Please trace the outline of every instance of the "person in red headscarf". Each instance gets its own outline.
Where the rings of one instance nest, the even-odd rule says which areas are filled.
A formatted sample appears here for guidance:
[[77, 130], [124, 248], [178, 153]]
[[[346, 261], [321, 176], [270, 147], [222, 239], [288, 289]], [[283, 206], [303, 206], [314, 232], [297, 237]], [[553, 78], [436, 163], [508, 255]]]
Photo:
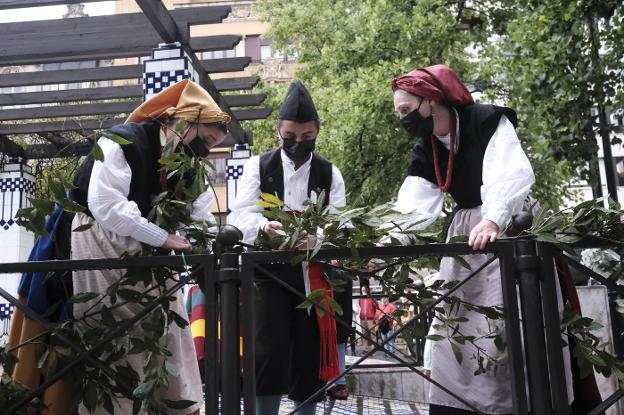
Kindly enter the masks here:
[[[396, 208], [404, 213], [409, 213], [410, 219], [399, 224], [404, 229], [425, 228], [441, 214], [445, 193], [449, 193], [456, 205], [449, 223], [447, 237], [469, 235], [469, 245], [476, 250], [483, 249], [488, 242], [493, 242], [505, 229], [512, 215], [520, 211], [534, 181], [533, 171], [515, 132], [517, 117], [513, 110], [502, 106], [476, 104], [463, 83], [451, 69], [442, 64], [417, 69], [392, 81], [394, 104], [402, 125], [417, 140], [408, 169], [408, 175], [399, 191]], [[468, 342], [462, 345], [454, 344], [462, 350], [463, 362], [458, 364], [449, 341], [432, 342], [431, 378], [462, 397], [474, 407], [468, 407], [434, 386], [430, 390], [430, 415], [469, 414], [475, 408], [486, 414], [501, 414], [512, 413], [510, 373], [506, 368], [474, 376], [478, 363], [472, 358], [476, 349]], [[470, 303], [488, 307], [503, 304], [498, 261], [494, 261], [459, 289], [455, 295]], [[491, 331], [483, 316], [460, 306], [456, 317], [466, 317], [469, 321], [461, 324], [462, 335], [479, 337]], [[442, 258], [439, 278], [446, 281], [463, 281], [472, 271], [465, 268], [455, 258]], [[491, 255], [470, 255], [464, 257], [473, 271], [489, 260]], [[491, 339], [483, 339], [476, 342], [489, 357], [500, 353]], [[446, 329], [431, 329], [430, 334], [439, 334], [447, 337]]]

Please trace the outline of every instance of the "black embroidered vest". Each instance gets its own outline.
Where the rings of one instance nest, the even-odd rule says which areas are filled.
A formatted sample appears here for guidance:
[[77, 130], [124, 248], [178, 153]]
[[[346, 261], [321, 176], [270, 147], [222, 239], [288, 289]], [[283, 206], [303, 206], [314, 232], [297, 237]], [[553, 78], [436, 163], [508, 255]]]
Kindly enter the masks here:
[[[514, 111], [508, 108], [491, 105], [474, 104], [456, 109], [459, 117], [459, 148], [454, 161], [452, 182], [449, 192], [460, 208], [473, 208], [482, 204], [480, 189], [482, 182], [482, 171], [484, 155], [488, 144], [498, 125], [501, 116], [505, 115], [515, 127], [517, 123], [517, 117]], [[421, 177], [437, 185], [434, 167], [431, 139], [419, 139], [412, 152], [412, 157], [408, 169], [408, 175]], [[449, 152], [443, 145], [438, 145], [440, 168], [444, 182], [446, 175]]]
[[[284, 182], [283, 169], [281, 155], [281, 147], [260, 155], [260, 188], [262, 192], [275, 195], [284, 201]], [[308, 197], [314, 190], [318, 195], [323, 189], [325, 192], [324, 206], [329, 203], [329, 198], [332, 181], [332, 163], [313, 152], [311, 162], [309, 179], [308, 184]]]
[[[141, 123], [131, 123], [118, 125], [107, 131], [129, 140], [131, 144], [121, 146], [125, 158], [131, 170], [132, 175], [129, 189], [128, 200], [136, 202], [143, 217], [147, 217], [150, 210], [152, 197], [161, 192], [159, 168], [160, 150], [159, 122], [145, 122]], [[72, 191], [72, 199], [87, 208], [86, 213], [92, 216], [88, 208], [87, 196], [94, 160], [92, 152], [83, 163], [75, 175], [74, 184], [77, 188]]]

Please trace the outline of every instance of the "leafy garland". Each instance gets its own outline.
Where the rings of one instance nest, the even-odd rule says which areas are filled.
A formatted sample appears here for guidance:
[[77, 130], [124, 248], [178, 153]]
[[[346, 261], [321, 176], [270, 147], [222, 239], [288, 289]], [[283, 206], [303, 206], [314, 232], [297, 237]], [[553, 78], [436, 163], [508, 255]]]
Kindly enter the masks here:
[[[305, 208], [298, 216], [286, 213], [284, 203], [273, 195], [263, 193], [257, 206], [264, 207], [264, 217], [282, 222], [283, 230], [273, 240], [261, 230], [257, 242], [261, 249], [303, 249], [301, 254], [292, 259], [292, 264], [305, 260], [310, 262], [321, 248], [351, 248], [353, 258], [343, 261], [338, 268], [366, 284], [368, 279], [383, 271], [379, 279], [385, 295], [407, 298], [417, 310], [425, 308], [457, 285], [456, 281], [437, 281], [428, 287], [417, 270], [438, 269], [438, 259], [430, 257], [410, 258], [393, 258], [372, 272], [367, 265], [371, 258], [360, 258], [357, 248], [379, 245], [376, 241], [383, 241], [382, 245], [396, 245], [399, 238], [409, 237], [410, 244], [443, 243], [440, 233], [427, 230], [416, 230], [418, 223], [410, 223], [407, 215], [399, 215], [389, 204], [370, 209], [339, 209], [323, 206], [324, 194], [314, 195], [304, 204]], [[475, 349], [470, 357], [476, 364], [475, 376], [494, 369], [507, 357], [507, 347], [503, 340], [503, 305], [488, 307], [471, 303], [451, 295], [444, 300], [446, 306], [434, 306], [437, 321], [432, 326], [439, 334], [427, 334], [422, 327], [410, 321], [404, 324], [400, 320], [401, 312], [397, 312], [396, 320], [407, 343], [411, 344], [421, 336], [433, 341], [448, 340], [459, 364], [465, 359], [458, 345], [469, 344]], [[575, 253], [574, 244], [584, 241], [608, 243], [624, 257], [624, 227], [620, 205], [607, 199], [608, 207], [604, 207], [604, 199], [583, 202], [572, 208], [557, 211], [533, 206], [534, 216], [532, 226], [520, 235], [508, 238], [533, 238], [538, 241], [549, 242], [569, 253]], [[591, 368], [606, 376], [614, 373], [624, 384], [624, 363], [607, 352], [608, 345], [591, 333], [601, 325], [590, 318], [578, 316], [567, 303], [561, 315], [561, 331], [575, 340], [573, 353], [581, 370], [581, 376], [585, 377]], [[469, 321], [459, 313], [461, 309], [475, 312], [483, 317], [487, 330], [479, 329], [478, 335], [464, 335], [461, 326]], [[311, 293], [300, 306], [308, 308], [314, 303], [325, 297], [321, 289]], [[612, 281], [624, 282], [623, 266], [620, 262], [610, 277]], [[482, 341], [492, 341], [496, 350], [495, 354], [488, 354], [482, 346]], [[448, 242], [467, 242], [467, 236], [457, 236]], [[341, 310], [332, 304], [320, 303], [325, 309], [329, 304], [340, 316]], [[332, 287], [341, 286], [342, 280], [330, 281]], [[310, 244], [308, 235], [318, 235], [314, 243]], [[469, 268], [461, 256], [455, 256], [460, 263]], [[382, 225], [392, 223], [389, 228]]]

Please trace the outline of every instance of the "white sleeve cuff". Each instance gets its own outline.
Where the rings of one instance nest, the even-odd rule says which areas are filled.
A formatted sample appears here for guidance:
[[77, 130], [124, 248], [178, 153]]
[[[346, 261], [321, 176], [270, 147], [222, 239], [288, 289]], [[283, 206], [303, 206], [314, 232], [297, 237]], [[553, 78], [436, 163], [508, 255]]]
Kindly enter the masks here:
[[137, 226], [133, 233], [130, 236], [139, 241], [154, 247], [161, 247], [166, 241], [168, 237], [168, 232], [156, 225], [146, 220], [142, 220]]
[[483, 210], [483, 218], [491, 221], [497, 224], [500, 231], [504, 230], [511, 216], [510, 210], [502, 204], [498, 206], [494, 207], [490, 207], [487, 211]]

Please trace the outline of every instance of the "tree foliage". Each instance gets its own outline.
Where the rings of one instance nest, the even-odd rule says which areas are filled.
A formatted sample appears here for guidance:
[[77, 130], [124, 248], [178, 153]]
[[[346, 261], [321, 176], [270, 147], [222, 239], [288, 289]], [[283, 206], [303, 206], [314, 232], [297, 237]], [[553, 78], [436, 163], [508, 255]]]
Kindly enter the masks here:
[[[533, 191], [544, 202], [556, 207], [566, 194], [565, 189], [575, 173], [588, 178], [587, 161], [596, 155], [598, 122], [590, 110], [599, 102], [604, 102], [607, 110], [622, 108], [623, 82], [621, 74], [623, 28], [621, 13], [614, 13], [617, 2], [573, 1], [538, 2], [431, 0], [417, 1], [331, 0], [260, 0], [257, 5], [258, 14], [270, 24], [269, 35], [277, 49], [297, 48], [301, 67], [297, 74], [311, 90], [323, 122], [318, 148], [342, 169], [352, 205], [362, 205], [386, 202], [395, 195], [405, 175], [409, 153], [414, 143], [401, 129], [393, 112], [390, 80], [417, 67], [443, 63], [453, 68], [468, 85], [485, 93], [481, 101], [507, 104], [518, 111], [520, 120], [519, 135], [536, 172], [537, 183]], [[272, 128], [255, 128], [255, 137], [269, 137]], [[598, 62], [592, 54], [595, 45], [601, 46], [602, 56]]]

